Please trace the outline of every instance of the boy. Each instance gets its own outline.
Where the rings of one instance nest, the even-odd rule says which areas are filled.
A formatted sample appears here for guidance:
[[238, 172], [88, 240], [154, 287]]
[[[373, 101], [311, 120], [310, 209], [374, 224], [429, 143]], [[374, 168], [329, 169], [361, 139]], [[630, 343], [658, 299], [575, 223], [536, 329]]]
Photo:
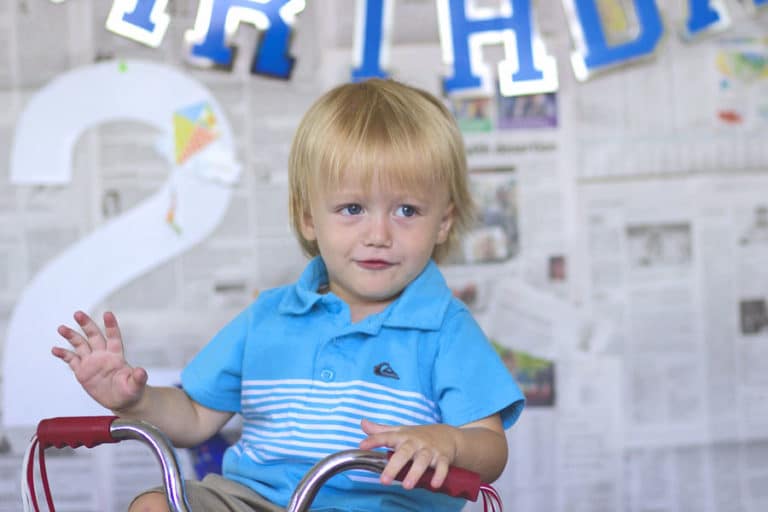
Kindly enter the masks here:
[[[160, 427], [177, 446], [193, 446], [212, 436], [237, 412], [243, 416], [242, 437], [224, 454], [223, 478], [209, 475], [202, 483], [190, 482], [187, 487], [192, 510], [281, 510], [307, 470], [324, 455], [350, 448], [393, 450], [394, 454], [379, 478], [361, 471], [336, 476], [323, 487], [312, 505], [313, 510], [368, 511], [460, 510], [464, 501], [412, 487], [429, 466], [435, 470], [431, 485], [440, 487], [450, 464], [476, 471], [486, 483], [498, 478], [508, 458], [504, 430], [516, 420], [523, 406], [523, 395], [464, 305], [453, 297], [434, 261], [445, 255], [459, 232], [471, 222], [472, 210], [462, 138], [449, 111], [431, 94], [387, 79], [339, 86], [321, 97], [305, 115], [296, 132], [289, 157], [289, 204], [292, 223], [304, 251], [313, 258], [296, 284], [266, 291], [207, 344], [182, 372], [183, 390], [146, 386], [147, 373], [126, 363], [118, 324], [111, 312], [104, 315], [105, 333], [81, 311], [74, 315], [85, 336], [63, 325], [58, 330], [74, 349], [53, 348], [53, 354], [68, 363], [88, 394], [121, 417], [145, 420]], [[167, 510], [164, 496], [154, 490], [135, 499], [130, 511]], [[413, 464], [401, 485], [391, 485], [394, 477], [409, 460]]]

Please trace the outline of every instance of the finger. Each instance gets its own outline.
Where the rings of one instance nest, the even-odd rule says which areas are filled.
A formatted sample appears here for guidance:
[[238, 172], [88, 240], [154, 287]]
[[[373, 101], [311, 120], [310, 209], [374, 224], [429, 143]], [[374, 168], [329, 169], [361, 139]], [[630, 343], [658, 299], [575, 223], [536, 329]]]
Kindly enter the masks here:
[[111, 312], [105, 312], [103, 318], [105, 327], [106, 343], [106, 349], [111, 352], [118, 353], [122, 353], [124, 350], [121, 333], [116, 316]]
[[122, 390], [129, 395], [140, 395], [148, 379], [146, 370], [142, 368], [135, 368], [125, 367], [119, 371], [116, 377]]
[[366, 419], [361, 419], [361, 427], [366, 434], [371, 435], [395, 430], [399, 427], [394, 427], [377, 423]]
[[429, 452], [425, 450], [419, 450], [412, 459], [412, 464], [405, 477], [403, 480], [403, 487], [407, 489], [413, 489], [416, 485], [428, 467], [429, 468], [433, 458]]
[[442, 456], [438, 456], [436, 460], [433, 462], [432, 466], [434, 469], [434, 474], [431, 480], [430, 485], [434, 488], [438, 488], [442, 486], [447, 476], [450, 466], [447, 457]]
[[87, 337], [89, 345], [91, 346], [92, 350], [102, 350], [106, 347], [106, 342], [100, 329], [96, 323], [85, 313], [81, 311], [77, 311], [74, 315], [75, 320], [83, 330]]
[[364, 450], [368, 450], [380, 447], [396, 448], [399, 441], [397, 434], [401, 427], [389, 426], [363, 419], [361, 422], [361, 428], [369, 436], [360, 443], [359, 448]]
[[51, 351], [53, 355], [68, 364], [73, 371], [76, 371], [80, 364], [80, 358], [75, 352], [65, 349], [61, 347], [52, 347]]
[[92, 352], [92, 348], [86, 339], [78, 332], [66, 326], [62, 325], [58, 327], [57, 332], [71, 344], [79, 356], [84, 356], [89, 354]]
[[393, 433], [383, 433], [377, 434], [370, 435], [359, 443], [359, 448], [363, 450], [370, 450], [375, 448], [384, 447], [395, 449], [398, 441]]
[[412, 448], [408, 444], [404, 444], [394, 452], [381, 474], [380, 479], [383, 484], [391, 484], [403, 468], [411, 459], [414, 453]]
[[140, 367], [132, 368], [132, 373], [131, 375], [132, 379], [138, 387], [144, 386], [148, 380], [148, 374], [145, 369]]

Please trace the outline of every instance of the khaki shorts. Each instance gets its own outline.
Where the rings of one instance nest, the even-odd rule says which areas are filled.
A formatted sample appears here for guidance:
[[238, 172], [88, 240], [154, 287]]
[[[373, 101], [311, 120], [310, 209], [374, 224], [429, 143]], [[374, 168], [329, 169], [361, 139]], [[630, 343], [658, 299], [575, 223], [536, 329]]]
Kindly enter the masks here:
[[[187, 496], [192, 512], [285, 512], [285, 509], [272, 504], [256, 492], [241, 484], [224, 478], [217, 474], [207, 474], [202, 481], [185, 481], [185, 487]], [[159, 492], [164, 494], [164, 489], [159, 487], [146, 492]]]

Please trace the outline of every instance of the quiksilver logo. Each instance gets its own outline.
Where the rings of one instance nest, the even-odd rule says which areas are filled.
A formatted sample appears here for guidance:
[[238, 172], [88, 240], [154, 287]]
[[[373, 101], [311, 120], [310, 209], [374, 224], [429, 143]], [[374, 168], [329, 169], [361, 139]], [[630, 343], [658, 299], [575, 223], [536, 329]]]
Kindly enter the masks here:
[[374, 373], [375, 375], [399, 380], [399, 376], [394, 370], [388, 362], [381, 362], [374, 367]]

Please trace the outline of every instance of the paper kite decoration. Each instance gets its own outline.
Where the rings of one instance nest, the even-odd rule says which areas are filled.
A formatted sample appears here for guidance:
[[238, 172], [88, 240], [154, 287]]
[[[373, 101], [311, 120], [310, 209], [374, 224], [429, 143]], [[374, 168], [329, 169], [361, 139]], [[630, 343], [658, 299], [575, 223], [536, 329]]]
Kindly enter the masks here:
[[182, 164], [192, 156], [204, 148], [218, 137], [219, 133], [217, 129], [216, 118], [210, 105], [206, 102], [203, 102], [175, 111], [173, 118], [175, 146], [175, 158], [176, 164]]

